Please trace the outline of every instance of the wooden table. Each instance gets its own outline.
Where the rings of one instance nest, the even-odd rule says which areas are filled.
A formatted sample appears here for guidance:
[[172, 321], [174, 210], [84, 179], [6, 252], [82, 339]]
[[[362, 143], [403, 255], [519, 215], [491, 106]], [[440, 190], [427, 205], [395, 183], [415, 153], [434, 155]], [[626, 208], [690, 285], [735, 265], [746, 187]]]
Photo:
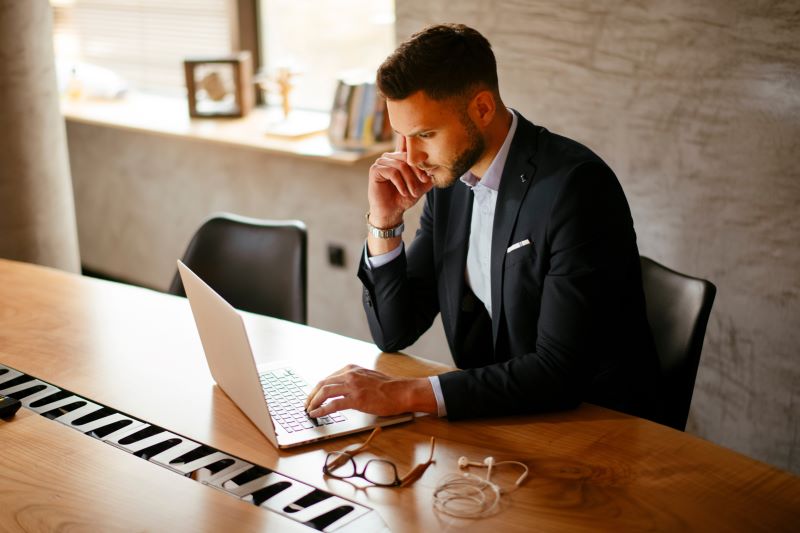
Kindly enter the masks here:
[[[326, 453], [363, 440], [365, 434], [329, 441], [278, 453], [210, 379], [187, 300], [139, 288], [75, 276], [46, 268], [0, 259], [0, 362], [120, 411], [375, 509], [393, 531], [512, 530], [601, 530], [796, 531], [800, 520], [800, 478], [671, 428], [587, 404], [567, 413], [461, 422], [425, 417], [385, 430], [374, 443], [373, 454], [393, 459], [402, 473], [424, 459], [430, 435], [436, 436], [436, 462], [411, 489], [363, 488], [323, 477], [321, 467]], [[0, 424], [0, 530], [47, 531], [71, 526], [81, 530], [257, 531], [266, 529], [303, 530], [298, 524], [131, 455], [22, 408], [14, 419]], [[399, 375], [420, 376], [441, 372], [445, 367], [409, 356], [380, 353], [376, 346], [307, 327], [255, 315], [245, 315], [256, 352], [279, 358], [308, 358], [330, 371], [351, 362]], [[505, 497], [501, 513], [482, 520], [455, 519], [434, 513], [431, 502], [435, 485], [444, 475], [455, 472], [457, 458], [464, 455], [480, 462], [485, 456], [523, 461], [531, 468], [531, 476], [521, 489]], [[518, 471], [498, 469], [496, 480], [511, 484]]]

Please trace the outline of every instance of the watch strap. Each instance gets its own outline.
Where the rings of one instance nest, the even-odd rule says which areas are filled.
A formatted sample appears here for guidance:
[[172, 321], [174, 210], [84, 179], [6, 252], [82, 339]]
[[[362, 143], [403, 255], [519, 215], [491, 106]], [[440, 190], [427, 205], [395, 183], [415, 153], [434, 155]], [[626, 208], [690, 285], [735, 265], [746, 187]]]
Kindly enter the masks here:
[[365, 216], [368, 231], [373, 236], [382, 239], [387, 239], [401, 236], [404, 230], [404, 223], [402, 222], [397, 226], [390, 228], [379, 228], [372, 225], [369, 221], [369, 212], [367, 212]]

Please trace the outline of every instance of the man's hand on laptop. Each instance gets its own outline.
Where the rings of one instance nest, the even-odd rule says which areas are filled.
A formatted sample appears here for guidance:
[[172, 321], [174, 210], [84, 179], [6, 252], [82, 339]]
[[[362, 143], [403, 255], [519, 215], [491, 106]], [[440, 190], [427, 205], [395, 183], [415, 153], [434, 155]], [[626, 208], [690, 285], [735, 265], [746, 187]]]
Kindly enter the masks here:
[[377, 371], [367, 369], [354, 365], [348, 365], [319, 382], [310, 393], [305, 404], [309, 416], [316, 418], [347, 409], [354, 409], [364, 412], [381, 416], [387, 416], [409, 412], [418, 412], [437, 413], [437, 408], [434, 394], [428, 378], [402, 378], [392, 377]]

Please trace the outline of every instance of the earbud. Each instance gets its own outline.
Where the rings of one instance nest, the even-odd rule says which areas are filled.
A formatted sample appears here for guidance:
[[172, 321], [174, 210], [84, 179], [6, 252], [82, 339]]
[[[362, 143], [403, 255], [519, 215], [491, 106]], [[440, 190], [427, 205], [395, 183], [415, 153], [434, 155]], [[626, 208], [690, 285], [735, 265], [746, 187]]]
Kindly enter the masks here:
[[488, 468], [487, 472], [487, 475], [486, 480], [491, 480], [492, 470], [495, 464], [495, 461], [493, 457], [489, 456], [484, 459], [484, 465]]
[[496, 463], [494, 458], [490, 456], [485, 458], [482, 463], [470, 461], [467, 457], [463, 456], [458, 458], [458, 467], [463, 469], [469, 466], [486, 467], [492, 468]]
[[477, 466], [482, 467], [486, 464], [470, 461], [467, 457], [463, 456], [458, 459], [458, 467], [462, 469], [466, 468], [469, 466]]

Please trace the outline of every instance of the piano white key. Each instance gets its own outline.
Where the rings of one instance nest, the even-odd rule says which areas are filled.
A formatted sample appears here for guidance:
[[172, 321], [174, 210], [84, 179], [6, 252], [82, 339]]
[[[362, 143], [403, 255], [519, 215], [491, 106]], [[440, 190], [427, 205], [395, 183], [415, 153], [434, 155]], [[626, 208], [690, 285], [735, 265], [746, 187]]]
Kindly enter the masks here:
[[84, 433], [88, 433], [95, 430], [120, 421], [127, 420], [131, 422], [131, 423], [116, 431], [129, 430], [133, 427], [131, 424], [135, 424], [137, 428], [145, 424], [144, 423], [121, 413], [112, 413], [96, 420], [79, 425], [71, 424], [72, 427]]
[[88, 400], [75, 395], [71, 395], [63, 399], [47, 403], [47, 404], [36, 407], [31, 404], [28, 408], [39, 414], [42, 414], [55, 409], [77, 402], [81, 402], [88, 403]]
[[54, 419], [56, 421], [66, 425], [71, 425], [73, 421], [92, 413], [102, 408], [102, 406], [89, 401], [87, 401], [87, 404], [62, 415]]
[[126, 444], [118, 442], [125, 439], [117, 439], [116, 445], [120, 448], [132, 453], [136, 453], [150, 447], [164, 442], [171, 439], [177, 439], [179, 442], [183, 438], [167, 431], [162, 431], [154, 435]]
[[0, 392], [3, 392], [3, 388], [4, 388], [2, 384], [12, 380], [18, 377], [23, 375], [23, 373], [13, 369], [0, 365], [0, 368], [6, 369], [9, 372], [3, 373], [0, 377]]
[[[233, 464], [218, 473], [218, 475], [231, 467], [235, 467], [237, 460], [241, 466], [246, 464], [246, 467], [253, 466], [248, 463], [239, 461], [228, 455], [222, 452], [217, 451], [201, 458], [196, 459], [188, 463], [178, 464], [166, 464], [167, 467], [184, 475], [209, 466], [221, 460], [229, 459], [234, 461]], [[216, 476], [217, 474], [212, 475]]]
[[285, 481], [293, 483], [294, 481], [274, 472], [270, 472], [258, 478], [232, 489], [224, 489], [232, 494], [240, 498], [247, 496], [259, 490], [273, 485], [277, 483]]
[[207, 480], [203, 481], [203, 483], [227, 492], [222, 486], [224, 482], [236, 476], [254, 466], [253, 464], [231, 457], [235, 462], [217, 473]]
[[321, 501], [294, 513], [287, 513], [287, 515], [300, 522], [305, 522], [322, 515], [336, 508], [343, 506], [348, 506], [354, 508], [348, 514], [340, 518], [337, 522], [349, 516], [353, 519], [362, 514], [368, 510], [354, 503], [335, 496], [332, 496], [322, 501]]
[[35, 380], [37, 385], [43, 384], [45, 387], [44, 389], [31, 395], [26, 397], [21, 400], [22, 406], [29, 408], [31, 404], [39, 400], [57, 392], [61, 392], [61, 389], [50, 384], [37, 380]]
[[316, 490], [316, 488], [293, 480], [289, 480], [292, 484], [291, 486], [263, 502], [260, 506], [275, 511], [287, 516], [292, 516], [293, 513], [285, 513], [284, 507], [305, 496]]
[[160, 465], [169, 467], [170, 461], [198, 448], [201, 447], [201, 444], [182, 437], [179, 437], [183, 440], [178, 444], [150, 458], [149, 460]]
[[2, 394], [7, 396], [20, 391], [26, 390], [37, 385], [44, 385], [44, 383], [36, 379], [3, 389], [2, 390]]
[[138, 424], [135, 423], [124, 427], [109, 434], [102, 438], [102, 440], [114, 446], [119, 447], [118, 441], [151, 425], [145, 422], [141, 422]]

